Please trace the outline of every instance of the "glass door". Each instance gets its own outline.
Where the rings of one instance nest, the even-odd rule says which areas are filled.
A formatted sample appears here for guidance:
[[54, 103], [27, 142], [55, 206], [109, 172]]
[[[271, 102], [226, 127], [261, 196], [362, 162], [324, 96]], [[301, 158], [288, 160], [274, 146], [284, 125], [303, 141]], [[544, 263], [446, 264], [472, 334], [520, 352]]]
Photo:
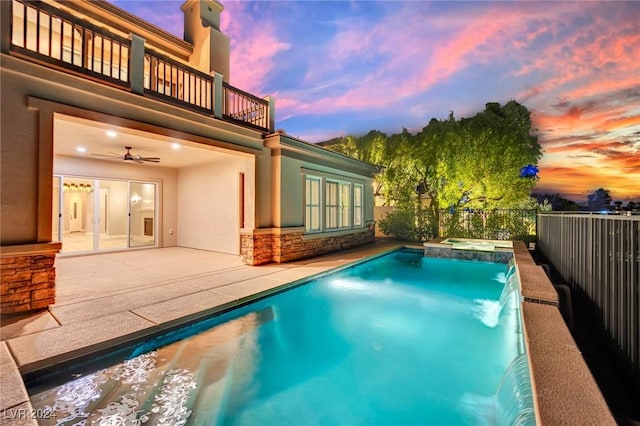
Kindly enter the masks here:
[[156, 184], [150, 183], [68, 177], [64, 176], [60, 177], [54, 177], [53, 195], [52, 240], [63, 242], [62, 253], [75, 253], [154, 246], [156, 245]]
[[[65, 253], [78, 252], [85, 252], [93, 250], [94, 246], [94, 180], [68, 177], [62, 179], [62, 197], [59, 198], [61, 205], [57, 208], [62, 211], [60, 226], [61, 241], [63, 241], [62, 251]], [[54, 207], [54, 217], [56, 212]]]
[[156, 194], [156, 184], [148, 183], [130, 182], [129, 227], [129, 247], [155, 246], [156, 242], [156, 220], [155, 216]]
[[57, 176], [54, 176], [53, 181], [53, 189], [52, 212], [52, 241], [56, 242], [61, 240], [61, 225], [62, 213], [60, 208], [61, 206], [61, 177]]
[[95, 231], [97, 238], [95, 250], [110, 249], [123, 249], [128, 247], [128, 240], [128, 189], [129, 185], [127, 181], [101, 180], [96, 180], [96, 197], [95, 204], [97, 207], [95, 217]]

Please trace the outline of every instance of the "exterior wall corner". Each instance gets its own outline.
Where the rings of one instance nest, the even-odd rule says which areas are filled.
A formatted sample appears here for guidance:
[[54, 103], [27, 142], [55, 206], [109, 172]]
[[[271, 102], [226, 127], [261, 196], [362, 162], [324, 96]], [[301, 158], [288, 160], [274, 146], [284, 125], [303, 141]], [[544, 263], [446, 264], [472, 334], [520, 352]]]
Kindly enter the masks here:
[[55, 258], [61, 247], [61, 243], [46, 243], [44, 244], [36, 244], [9, 246], [3, 246], [0, 255], [0, 273], [1, 277], [0, 292], [0, 314], [11, 314], [24, 313], [47, 308], [55, 302]]

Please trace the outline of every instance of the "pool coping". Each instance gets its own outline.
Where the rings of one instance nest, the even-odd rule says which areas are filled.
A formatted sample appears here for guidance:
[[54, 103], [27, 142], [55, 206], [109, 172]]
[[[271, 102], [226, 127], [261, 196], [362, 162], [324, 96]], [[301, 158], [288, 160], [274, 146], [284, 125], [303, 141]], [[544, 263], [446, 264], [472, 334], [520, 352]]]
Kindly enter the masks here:
[[[557, 308], [558, 296], [542, 268], [536, 265], [523, 242], [514, 242], [513, 251], [524, 297], [522, 312], [525, 341], [530, 364], [538, 424], [616, 424], [601, 394]], [[19, 365], [24, 356], [19, 339], [24, 338], [23, 350], [40, 337], [52, 336], [53, 330], [43, 330], [41, 336], [27, 335], [1, 342], [0, 357], [3, 374], [0, 383], [3, 389], [2, 403], [0, 407], [0, 424], [37, 424], [36, 419], [22, 418], [20, 423], [16, 423], [15, 413], [30, 413], [31, 406], [22, 378], [23, 374], [62, 362], [67, 362], [118, 346], [126, 345], [138, 339], [172, 329], [302, 284], [308, 281], [376, 258], [404, 248], [419, 249], [423, 247], [399, 243], [364, 256], [345, 259], [340, 265], [320, 267], [319, 271], [240, 297], [222, 298], [218, 295], [210, 295], [215, 305], [159, 323], [145, 322], [134, 314], [114, 316], [113, 322], [124, 321], [133, 325], [128, 332], [65, 352]], [[300, 263], [303, 267], [322, 263], [326, 256]], [[91, 330], [93, 321], [88, 321], [83, 328]], [[579, 378], [581, 383], [575, 383], [572, 378]], [[5, 394], [6, 389], [11, 389], [11, 393]], [[97, 318], [104, 322], [105, 317]]]

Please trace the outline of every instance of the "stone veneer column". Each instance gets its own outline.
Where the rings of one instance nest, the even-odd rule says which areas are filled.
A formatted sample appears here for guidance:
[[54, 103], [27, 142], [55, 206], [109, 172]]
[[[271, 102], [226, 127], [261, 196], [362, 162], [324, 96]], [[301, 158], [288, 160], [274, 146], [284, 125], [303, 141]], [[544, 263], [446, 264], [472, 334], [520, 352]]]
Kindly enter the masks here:
[[0, 259], [0, 313], [5, 314], [21, 313], [46, 308], [55, 302], [55, 258], [61, 247], [61, 243], [49, 243], [9, 246], [1, 246]]
[[253, 232], [241, 232], [241, 257], [244, 262], [250, 265], [258, 265], [268, 263], [273, 261], [272, 248], [273, 237], [271, 233], [271, 229], [266, 230], [257, 230]]

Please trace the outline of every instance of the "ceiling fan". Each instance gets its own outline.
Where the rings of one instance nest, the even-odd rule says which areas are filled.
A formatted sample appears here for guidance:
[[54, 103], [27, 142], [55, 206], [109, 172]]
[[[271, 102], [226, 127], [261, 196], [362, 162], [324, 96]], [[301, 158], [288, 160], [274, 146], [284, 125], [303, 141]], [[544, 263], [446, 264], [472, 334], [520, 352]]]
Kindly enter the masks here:
[[113, 159], [120, 159], [124, 161], [130, 161], [138, 163], [150, 162], [157, 163], [161, 162], [159, 157], [143, 157], [139, 155], [133, 155], [129, 152], [133, 147], [125, 147], [126, 151], [125, 155], [121, 155], [114, 153], [110, 153], [110, 155], [100, 154], [93, 154], [93, 156], [98, 157]]

